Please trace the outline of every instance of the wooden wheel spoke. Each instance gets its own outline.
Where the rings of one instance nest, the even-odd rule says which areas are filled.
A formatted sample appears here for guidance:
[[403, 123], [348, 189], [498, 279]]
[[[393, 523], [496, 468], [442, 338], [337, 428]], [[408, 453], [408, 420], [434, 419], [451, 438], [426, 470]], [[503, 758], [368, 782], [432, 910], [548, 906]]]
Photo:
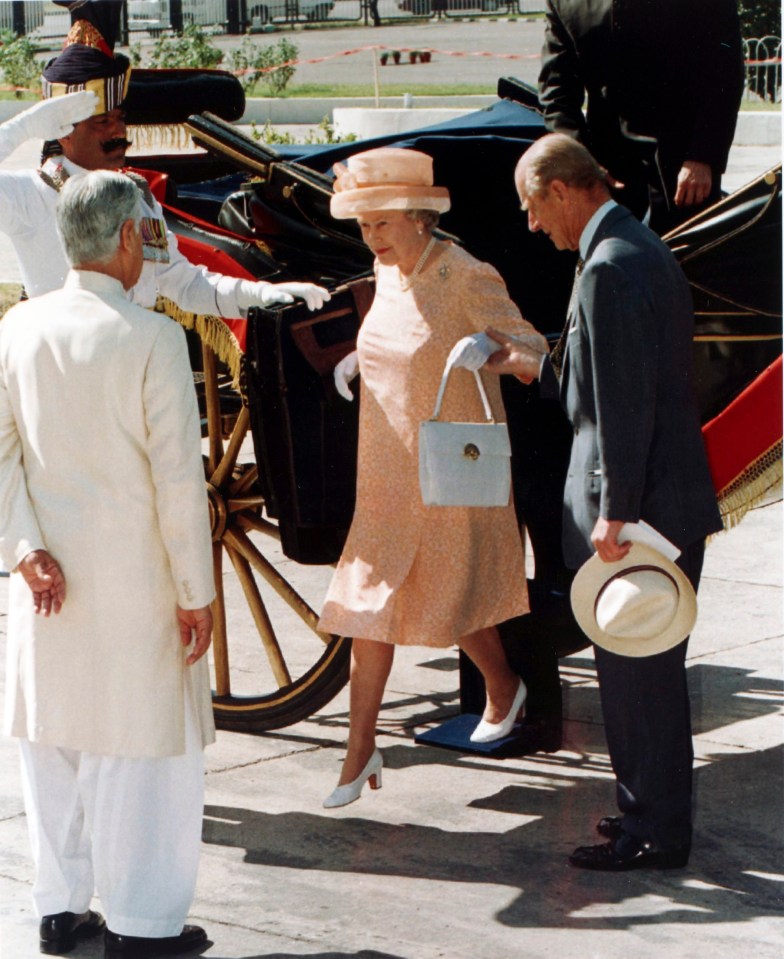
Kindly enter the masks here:
[[229, 513], [236, 513], [244, 510], [248, 510], [259, 507], [264, 505], [265, 499], [261, 494], [249, 495], [241, 497], [231, 497], [227, 499], [226, 504]]
[[[212, 605], [213, 627], [214, 712], [218, 728], [251, 731], [278, 729], [303, 719], [330, 701], [348, 680], [351, 640], [318, 632], [318, 616], [253, 542], [249, 534], [256, 531], [281, 539], [279, 527], [263, 515], [265, 483], [259, 483], [259, 468], [254, 462], [245, 462], [246, 440], [250, 426], [250, 411], [235, 388], [219, 372], [221, 366], [214, 351], [202, 342], [203, 394], [200, 399], [206, 420], [205, 472], [213, 541], [213, 567], [216, 595]], [[260, 688], [249, 689], [244, 646], [228, 654], [227, 602], [232, 619], [244, 609], [246, 621], [253, 623], [270, 667], [261, 663]], [[260, 576], [301, 620], [305, 630], [265, 591]], [[224, 576], [224, 548], [238, 583]], [[287, 626], [276, 635], [274, 616], [282, 615]], [[230, 368], [242, 358], [228, 354], [220, 357]], [[306, 641], [315, 634], [321, 642]], [[240, 607], [235, 606], [235, 598], [241, 595]]]
[[234, 516], [234, 522], [240, 526], [243, 530], [254, 530], [271, 536], [280, 541], [280, 530], [277, 525], [264, 518], [253, 513], [240, 512]]
[[229, 495], [234, 496], [239, 496], [246, 492], [258, 479], [258, 469], [255, 465], [248, 465], [244, 470], [241, 476], [229, 485]]
[[235, 424], [225, 452], [220, 459], [208, 481], [217, 488], [221, 489], [230, 477], [235, 466], [241, 447], [249, 426], [249, 412], [247, 407], [243, 406]]
[[224, 541], [227, 546], [239, 552], [268, 583], [275, 591], [319, 637], [326, 644], [332, 637], [317, 631], [318, 616], [262, 554], [242, 529], [234, 527], [224, 532]]
[[212, 604], [213, 622], [213, 656], [216, 686], [216, 692], [218, 696], [231, 695], [225, 606], [222, 575], [222, 548], [220, 543], [213, 543], [213, 566], [216, 594]]
[[263, 600], [257, 587], [249, 562], [239, 553], [227, 545], [227, 552], [232, 562], [247, 600], [274, 676], [279, 688], [291, 684], [291, 676], [276, 637]]

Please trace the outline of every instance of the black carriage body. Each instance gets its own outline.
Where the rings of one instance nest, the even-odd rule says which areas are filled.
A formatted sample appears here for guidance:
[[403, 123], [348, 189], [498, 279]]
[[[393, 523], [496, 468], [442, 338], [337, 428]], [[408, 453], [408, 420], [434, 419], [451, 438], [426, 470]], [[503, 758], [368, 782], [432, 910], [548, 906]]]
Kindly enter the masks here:
[[287, 556], [305, 564], [333, 563], [338, 558], [354, 512], [359, 396], [351, 404], [337, 394], [331, 375], [336, 363], [355, 348], [357, 332], [373, 298], [373, 280], [365, 277], [335, 290], [328, 305], [314, 316], [303, 303], [280, 310], [252, 310], [247, 344], [246, 385], [254, 447], [267, 513], [278, 520], [282, 547]]

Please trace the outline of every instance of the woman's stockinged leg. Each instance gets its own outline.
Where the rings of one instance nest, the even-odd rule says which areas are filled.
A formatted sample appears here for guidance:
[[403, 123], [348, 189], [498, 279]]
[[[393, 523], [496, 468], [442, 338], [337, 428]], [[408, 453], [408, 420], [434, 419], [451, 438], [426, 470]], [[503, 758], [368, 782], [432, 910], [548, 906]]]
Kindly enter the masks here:
[[482, 629], [460, 638], [458, 645], [468, 656], [481, 672], [485, 683], [487, 697], [483, 720], [493, 724], [501, 722], [509, 712], [520, 684], [520, 678], [510, 667], [497, 630], [494, 626]]
[[339, 781], [339, 786], [351, 782], [361, 773], [375, 749], [376, 726], [386, 684], [394, 657], [394, 645], [367, 639], [355, 638], [352, 643], [350, 682], [350, 714], [347, 752]]

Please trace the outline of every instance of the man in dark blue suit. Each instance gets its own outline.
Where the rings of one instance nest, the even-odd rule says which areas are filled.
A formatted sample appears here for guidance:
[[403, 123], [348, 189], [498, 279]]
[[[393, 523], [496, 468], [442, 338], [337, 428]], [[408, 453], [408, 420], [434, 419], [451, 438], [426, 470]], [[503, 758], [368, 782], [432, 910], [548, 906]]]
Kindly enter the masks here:
[[[675, 259], [658, 237], [610, 198], [605, 173], [583, 146], [564, 134], [550, 134], [526, 151], [516, 170], [516, 185], [532, 231], [543, 230], [559, 249], [579, 250], [580, 260], [563, 337], [549, 357], [533, 342], [490, 332], [503, 348], [492, 356], [485, 368], [540, 380], [542, 392], [559, 396], [575, 433], [564, 494], [563, 547], [567, 566], [578, 568], [596, 551], [603, 562], [621, 561], [631, 546], [617, 541], [623, 523], [644, 520], [682, 550], [678, 562], [696, 591], [702, 566], [705, 537], [721, 528], [691, 384], [693, 316], [689, 287]], [[569, 860], [576, 867], [605, 870], [685, 867], [691, 845], [691, 773], [693, 756], [684, 642], [654, 656], [633, 658], [594, 648], [608, 747], [617, 781], [617, 800], [621, 815], [602, 819], [597, 830], [610, 842], [577, 848]]]
[[579, 139], [612, 176], [611, 185], [619, 188], [618, 198], [641, 218], [649, 209], [650, 227], [661, 235], [719, 198], [721, 182], [733, 138], [744, 82], [743, 48], [736, 0], [547, 0], [539, 95], [547, 128]]

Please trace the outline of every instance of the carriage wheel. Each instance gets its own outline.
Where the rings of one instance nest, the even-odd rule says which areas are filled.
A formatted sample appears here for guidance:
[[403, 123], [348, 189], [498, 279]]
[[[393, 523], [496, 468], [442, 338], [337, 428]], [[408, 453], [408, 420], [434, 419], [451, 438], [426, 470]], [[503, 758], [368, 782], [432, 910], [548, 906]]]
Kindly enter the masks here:
[[[277, 526], [263, 516], [264, 500], [256, 485], [257, 469], [254, 462], [239, 462], [249, 426], [249, 410], [242, 404], [225, 443], [226, 421], [219, 394], [217, 365], [214, 351], [202, 344], [208, 447], [205, 464], [212, 530], [216, 596], [213, 606], [214, 715], [219, 728], [249, 731], [283, 728], [312, 714], [329, 702], [347, 682], [351, 640], [318, 632], [316, 613], [262, 551], [277, 548]], [[228, 637], [227, 606], [230, 602], [232, 622], [241, 615], [251, 616], [254, 642], [240, 647]], [[224, 578], [224, 569], [234, 571], [240, 588], [231, 590], [241, 598], [237, 604]]]

